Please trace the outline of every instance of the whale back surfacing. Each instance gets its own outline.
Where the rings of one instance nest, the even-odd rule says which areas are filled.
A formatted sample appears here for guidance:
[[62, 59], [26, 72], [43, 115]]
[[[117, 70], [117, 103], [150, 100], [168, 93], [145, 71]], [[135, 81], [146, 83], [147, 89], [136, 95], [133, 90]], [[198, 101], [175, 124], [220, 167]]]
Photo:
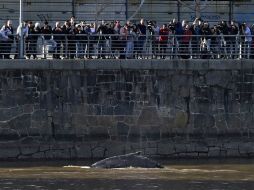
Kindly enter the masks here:
[[131, 153], [123, 155], [116, 156], [110, 157], [92, 164], [91, 168], [122, 168], [131, 167], [150, 168], [162, 168], [162, 166], [158, 163], [157, 162], [146, 157], [141, 155], [141, 152], [134, 152], [136, 153]]

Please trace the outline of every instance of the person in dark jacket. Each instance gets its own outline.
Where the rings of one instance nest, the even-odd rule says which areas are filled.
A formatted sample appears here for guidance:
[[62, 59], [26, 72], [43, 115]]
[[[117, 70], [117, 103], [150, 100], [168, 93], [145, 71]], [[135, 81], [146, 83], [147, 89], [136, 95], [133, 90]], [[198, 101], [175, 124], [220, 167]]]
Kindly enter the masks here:
[[182, 45], [182, 36], [184, 32], [184, 30], [183, 30], [181, 22], [177, 22], [175, 26], [175, 31], [176, 39], [176, 43], [175, 41], [176, 46], [175, 53], [177, 54], [181, 51]]
[[27, 44], [26, 50], [27, 48], [26, 54], [28, 59], [30, 59], [32, 55], [34, 60], [35, 59], [37, 58], [37, 42], [38, 38], [41, 33], [41, 31], [37, 23], [35, 28], [35, 25], [31, 22], [29, 22], [28, 27], [28, 37], [26, 38]]
[[146, 32], [147, 28], [145, 24], [143, 17], [140, 21], [140, 22], [137, 26], [137, 31], [138, 37], [137, 46], [138, 52], [137, 52], [139, 57], [142, 58], [143, 58], [143, 50], [146, 39]]
[[160, 49], [160, 53], [159, 53], [161, 58], [164, 59], [165, 59], [166, 55], [167, 44], [168, 40], [169, 30], [166, 24], [163, 24], [162, 28], [160, 28], [159, 35], [160, 35], [159, 38]]
[[53, 33], [53, 37], [56, 43], [56, 47], [55, 51], [53, 55], [53, 58], [58, 59], [60, 59], [61, 45], [62, 41], [64, 41], [64, 32], [60, 24], [60, 22], [56, 22], [55, 27], [52, 32]]
[[101, 59], [99, 58], [105, 59], [106, 51], [106, 41], [107, 27], [104, 21], [102, 21], [100, 25], [99, 25], [97, 29], [98, 39], [98, 57], [96, 58]]
[[87, 34], [85, 30], [84, 31], [84, 27], [80, 24], [78, 24], [76, 32], [77, 48], [77, 57], [80, 58], [84, 58], [85, 54], [86, 47], [88, 38], [87, 39]]
[[52, 32], [52, 28], [48, 23], [46, 20], [44, 23], [44, 25], [41, 29], [42, 36], [43, 40], [43, 50], [44, 58], [46, 58], [46, 46], [48, 45], [51, 38]]
[[76, 52], [76, 28], [75, 26], [70, 23], [72, 22], [68, 22], [66, 26], [67, 42], [68, 45], [67, 50], [68, 50], [67, 54], [67, 58], [74, 59]]

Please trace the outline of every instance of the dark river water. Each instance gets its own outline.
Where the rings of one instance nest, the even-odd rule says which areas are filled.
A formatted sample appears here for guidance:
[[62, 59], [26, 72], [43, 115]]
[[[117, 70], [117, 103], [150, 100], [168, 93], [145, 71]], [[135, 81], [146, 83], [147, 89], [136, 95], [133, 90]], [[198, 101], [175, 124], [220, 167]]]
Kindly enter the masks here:
[[36, 162], [0, 162], [0, 190], [9, 189], [14, 190], [102, 190], [254, 190], [254, 160], [250, 159], [243, 160], [181, 160], [161, 161], [166, 167], [162, 169], [145, 169], [137, 168], [115, 169], [93, 169], [86, 166], [85, 162], [46, 162], [42, 163]]

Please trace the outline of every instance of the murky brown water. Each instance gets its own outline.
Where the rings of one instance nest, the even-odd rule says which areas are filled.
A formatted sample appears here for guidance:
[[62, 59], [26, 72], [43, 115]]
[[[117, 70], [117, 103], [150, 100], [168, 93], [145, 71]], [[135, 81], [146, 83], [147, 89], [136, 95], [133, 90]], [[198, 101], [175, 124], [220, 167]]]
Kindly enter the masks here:
[[165, 169], [142, 169], [138, 168], [116, 169], [93, 169], [81, 166], [83, 162], [73, 163], [69, 166], [63, 166], [71, 163], [54, 162], [41, 163], [35, 162], [0, 162], [0, 189], [25, 190], [111, 190], [254, 190], [254, 161], [250, 159], [244, 160], [234, 160], [212, 161], [208, 160], [188, 161], [167, 161]]

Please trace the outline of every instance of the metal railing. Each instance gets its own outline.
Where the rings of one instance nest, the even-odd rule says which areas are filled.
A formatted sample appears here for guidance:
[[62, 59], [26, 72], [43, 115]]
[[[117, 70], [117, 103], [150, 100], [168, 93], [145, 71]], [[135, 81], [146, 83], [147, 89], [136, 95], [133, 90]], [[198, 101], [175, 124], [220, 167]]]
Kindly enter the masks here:
[[13, 59], [17, 58], [36, 59], [244, 59], [254, 59], [254, 44], [251, 40], [253, 36], [229, 35], [221, 35], [201, 36], [193, 35], [189, 36], [185, 35], [177, 36], [178, 35], [157, 36], [153, 35], [149, 36], [127, 35], [129, 36], [115, 35], [88, 35], [84, 34], [68, 35], [45, 35], [29, 35], [24, 40], [23, 46], [25, 51], [24, 55], [20, 55], [19, 48], [20, 38], [17, 36], [13, 36], [8, 39], [0, 40], [0, 59]]

